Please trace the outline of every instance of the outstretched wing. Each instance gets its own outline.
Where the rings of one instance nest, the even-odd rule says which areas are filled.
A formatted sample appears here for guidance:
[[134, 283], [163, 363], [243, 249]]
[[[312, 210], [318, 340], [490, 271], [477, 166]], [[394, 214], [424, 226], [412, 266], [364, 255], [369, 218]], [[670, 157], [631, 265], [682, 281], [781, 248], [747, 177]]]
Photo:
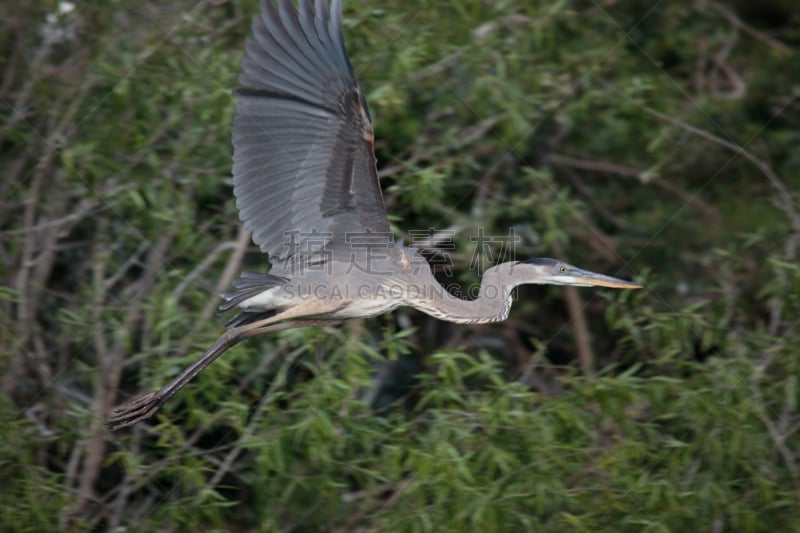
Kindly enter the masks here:
[[388, 234], [390, 230], [377, 175], [373, 143], [373, 132], [367, 107], [346, 54], [341, 23], [341, 0], [333, 0], [330, 10], [326, 0], [316, 0], [313, 9], [309, 0], [299, 0], [297, 10], [290, 0], [279, 0], [279, 10], [268, 0], [261, 0], [261, 13], [253, 22], [253, 36], [248, 39], [239, 80], [243, 88], [236, 91], [237, 104], [233, 124], [234, 164], [234, 192], [241, 219], [262, 251], [269, 254], [271, 263], [294, 257], [312, 255], [323, 246], [328, 248], [345, 243], [347, 234], [371, 232]]

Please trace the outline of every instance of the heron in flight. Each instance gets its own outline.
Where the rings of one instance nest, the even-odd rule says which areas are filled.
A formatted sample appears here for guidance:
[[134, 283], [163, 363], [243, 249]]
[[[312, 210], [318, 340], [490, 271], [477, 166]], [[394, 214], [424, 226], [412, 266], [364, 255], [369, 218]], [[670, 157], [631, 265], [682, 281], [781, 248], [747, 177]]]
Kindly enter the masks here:
[[115, 410], [107, 425], [116, 430], [152, 416], [168, 399], [229, 348], [246, 339], [283, 329], [339, 324], [343, 319], [373, 317], [402, 306], [412, 307], [439, 319], [464, 324], [490, 323], [507, 319], [512, 303], [512, 289], [523, 284], [547, 284], [639, 289], [631, 282], [584, 270], [551, 258], [505, 262], [485, 270], [477, 298], [468, 301], [453, 296], [439, 284], [419, 250], [394, 244], [377, 176], [373, 129], [368, 108], [346, 53], [342, 30], [341, 1], [298, 0], [296, 8], [290, 0], [262, 0], [260, 14], [255, 18], [241, 66], [233, 125], [233, 171], [234, 193], [241, 220], [262, 252], [268, 254], [269, 273], [244, 272], [224, 298], [220, 311], [240, 310], [226, 325], [226, 332], [200, 357], [163, 388], [140, 397]]

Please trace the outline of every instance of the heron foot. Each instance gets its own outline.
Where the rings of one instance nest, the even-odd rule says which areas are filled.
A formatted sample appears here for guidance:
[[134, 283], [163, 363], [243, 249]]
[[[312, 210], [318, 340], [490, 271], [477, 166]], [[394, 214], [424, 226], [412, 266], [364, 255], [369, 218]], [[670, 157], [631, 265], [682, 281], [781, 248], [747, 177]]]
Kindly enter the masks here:
[[164, 399], [159, 391], [146, 394], [127, 403], [121, 407], [114, 410], [111, 417], [106, 422], [106, 426], [113, 431], [125, 427], [132, 425], [140, 421], [151, 417], [160, 407], [164, 403]]

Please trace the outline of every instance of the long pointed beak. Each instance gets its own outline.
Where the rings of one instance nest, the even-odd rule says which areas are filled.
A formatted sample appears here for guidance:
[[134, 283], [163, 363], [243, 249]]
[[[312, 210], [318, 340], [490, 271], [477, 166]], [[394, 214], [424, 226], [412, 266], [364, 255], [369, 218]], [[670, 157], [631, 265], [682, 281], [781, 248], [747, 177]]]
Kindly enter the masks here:
[[596, 273], [587, 270], [578, 269], [570, 274], [574, 277], [576, 283], [585, 286], [596, 286], [623, 289], [639, 289], [643, 286], [631, 282], [610, 276]]

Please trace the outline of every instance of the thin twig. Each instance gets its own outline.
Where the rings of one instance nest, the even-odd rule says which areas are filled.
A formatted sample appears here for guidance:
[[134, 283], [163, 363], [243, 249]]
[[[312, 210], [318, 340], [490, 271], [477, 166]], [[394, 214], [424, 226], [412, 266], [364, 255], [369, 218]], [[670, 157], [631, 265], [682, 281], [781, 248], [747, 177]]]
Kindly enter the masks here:
[[183, 278], [173, 291], [171, 296], [173, 301], [177, 302], [191, 283], [192, 283], [207, 270], [208, 270], [221, 254], [225, 251], [236, 248], [236, 243], [231, 241], [226, 241], [216, 245], [212, 251], [206, 255], [200, 263], [187, 274]]
[[[234, 251], [229, 258], [224, 270], [218, 281], [213, 294], [219, 294], [226, 290], [232, 282], [235, 275], [241, 268], [242, 261], [245, 253], [250, 244], [251, 238], [250, 232], [241, 225], [239, 231], [235, 244]], [[208, 319], [212, 317], [217, 307], [218, 303], [215, 299], [208, 302], [204, 308], [202, 314], [204, 318]]]
[[[588, 378], [594, 378], [595, 356], [591, 345], [590, 334], [584, 310], [585, 307], [576, 288], [571, 286], [567, 286], [565, 292], [565, 296], [567, 308], [573, 328], [580, 367], [584, 376]], [[557, 242], [553, 244], [553, 251], [556, 258], [564, 260], [564, 250], [560, 244]]]
[[726, 6], [714, 1], [704, 0], [698, 4], [702, 7], [706, 5], [726, 18], [734, 26], [753, 38], [777, 49], [785, 53], [791, 53], [791, 48], [783, 43], [756, 29], [742, 21], [738, 16]]
[[800, 218], [794, 208], [794, 202], [790, 191], [786, 185], [767, 163], [757, 157], [747, 149], [734, 143], [721, 138], [711, 133], [691, 125], [674, 117], [667, 115], [647, 106], [643, 106], [644, 111], [666, 122], [717, 144], [733, 152], [738, 155], [742, 155], [759, 169], [781, 195], [781, 199], [779, 207], [787, 217], [794, 231], [800, 233]]
[[655, 177], [646, 177], [644, 172], [620, 164], [604, 161], [586, 160], [551, 152], [546, 158], [554, 165], [607, 174], [612, 174], [636, 179], [643, 183], [651, 183], [675, 195], [698, 210], [709, 216], [719, 220], [720, 216], [715, 208], [691, 194], [672, 182]]
[[787, 468], [794, 482], [796, 495], [800, 500], [800, 479], [794, 456], [786, 445], [786, 441], [789, 434], [782, 432], [769, 415], [769, 409], [764, 400], [760, 387], [760, 381], [767, 368], [784, 346], [783, 339], [770, 348], [760, 360], [750, 378], [750, 385], [756, 407], [755, 412], [766, 428], [773, 442], [775, 448], [784, 460]]
[[[138, 283], [138, 288], [127, 305], [121, 326], [116, 335], [113, 345], [108, 348], [101, 331], [95, 335], [96, 346], [99, 363], [98, 382], [92, 404], [94, 415], [88, 437], [84, 442], [85, 458], [82, 472], [79, 478], [78, 497], [73, 512], [77, 515], [83, 511], [87, 502], [99, 500], [95, 491], [95, 484], [99, 476], [106, 453], [108, 441], [108, 432], [101, 422], [107, 419], [116, 400], [119, 383], [123, 367], [121, 363], [124, 356], [126, 344], [125, 335], [119, 332], [131, 332], [141, 317], [143, 302], [154, 286], [172, 241], [174, 230], [161, 236], [151, 248], [145, 264], [145, 270]], [[104, 279], [104, 269], [98, 271], [99, 280]], [[100, 251], [95, 258], [100, 258], [105, 255]], [[103, 292], [101, 299], [108, 293]]]
[[[268, 389], [259, 402], [249, 423], [238, 440], [239, 444], [244, 444], [256, 431], [257, 423], [261, 418], [265, 409], [277, 387], [283, 383], [286, 374], [293, 364], [296, 359], [307, 350], [307, 346], [303, 344], [288, 354], [280, 370]], [[228, 454], [223, 461], [221, 465], [211, 478], [209, 482], [211, 486], [217, 485], [231, 467], [233, 463], [242, 451], [242, 446], [235, 446]], [[271, 357], [274, 358], [278, 355], [276, 351]]]

